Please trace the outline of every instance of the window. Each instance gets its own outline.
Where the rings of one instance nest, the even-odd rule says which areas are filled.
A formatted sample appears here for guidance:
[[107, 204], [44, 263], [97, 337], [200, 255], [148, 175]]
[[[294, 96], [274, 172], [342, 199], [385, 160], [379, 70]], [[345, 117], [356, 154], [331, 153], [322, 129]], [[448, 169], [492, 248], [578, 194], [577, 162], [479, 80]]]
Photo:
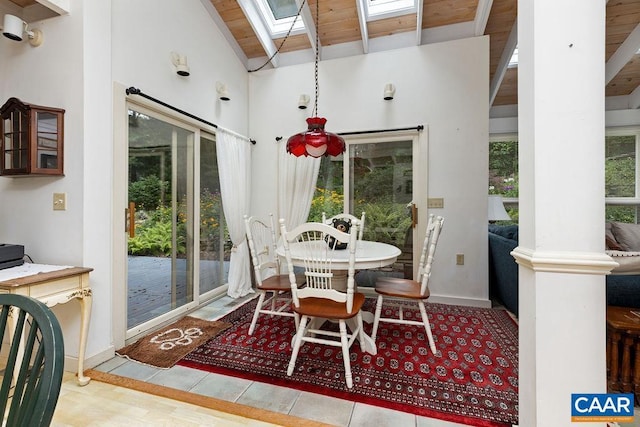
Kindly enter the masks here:
[[491, 136], [489, 147], [489, 182], [488, 184], [489, 194], [497, 194], [502, 195], [506, 209], [513, 222], [517, 223], [518, 217], [518, 198], [519, 194], [518, 159], [518, 144], [517, 135], [513, 134]]
[[605, 186], [606, 208], [606, 220], [633, 223], [638, 223], [638, 217], [640, 202], [640, 197], [638, 193], [638, 186], [639, 173], [638, 156], [640, 129], [635, 128], [615, 129], [606, 131], [605, 142]]
[[365, 3], [366, 7], [367, 17], [368, 20], [373, 20], [386, 18], [408, 14], [416, 12], [416, 7], [415, 0], [367, 0]]
[[270, 31], [272, 39], [285, 36], [295, 19], [295, 24], [291, 34], [297, 34], [304, 31], [305, 27], [301, 17], [296, 18], [298, 10], [295, 0], [259, 0], [257, 3], [260, 14], [264, 23]]

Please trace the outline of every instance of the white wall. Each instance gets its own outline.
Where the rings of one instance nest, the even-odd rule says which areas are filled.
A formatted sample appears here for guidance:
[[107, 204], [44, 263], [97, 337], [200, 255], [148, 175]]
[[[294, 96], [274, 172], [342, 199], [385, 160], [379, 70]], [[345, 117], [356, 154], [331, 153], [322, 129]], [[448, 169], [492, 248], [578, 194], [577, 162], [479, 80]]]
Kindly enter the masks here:
[[[99, 2], [75, 0], [69, 15], [30, 24], [43, 30], [45, 38], [43, 45], [37, 48], [0, 37], [0, 99], [2, 103], [13, 95], [28, 103], [65, 108], [65, 176], [56, 178], [0, 178], [0, 242], [24, 244], [26, 252], [38, 263], [87, 266], [95, 268], [90, 277], [94, 300], [87, 350], [87, 366], [92, 366], [113, 354], [113, 315], [115, 302], [122, 303], [114, 296], [125, 294], [124, 283], [113, 271], [114, 265], [124, 265], [114, 257], [113, 231], [124, 215], [115, 215], [113, 206], [122, 198], [126, 188], [113, 188], [115, 166], [126, 164], [126, 154], [117, 158], [113, 155], [126, 146], [126, 141], [114, 139], [113, 92], [114, 83], [137, 87], [152, 96], [204, 119], [242, 133], [248, 131], [248, 79], [246, 71], [215, 26], [200, 0], [164, 0], [161, 7], [153, 0]], [[79, 319], [77, 302], [53, 308], [62, 323], [69, 370], [74, 368], [70, 363], [77, 354]], [[177, 77], [169, 55], [174, 50], [187, 55], [192, 75], [187, 78]], [[215, 84], [218, 80], [228, 84], [232, 100], [223, 104], [216, 97]], [[53, 212], [52, 207], [53, 192], [67, 192], [67, 210]], [[124, 103], [124, 98], [118, 97], [117, 102]]]
[[[444, 208], [432, 211], [446, 217], [445, 226], [439, 243], [431, 285], [433, 300], [453, 298], [457, 302], [484, 305], [488, 304], [487, 265], [487, 219], [488, 145], [488, 37], [461, 40], [324, 61], [319, 64], [319, 115], [328, 118], [326, 129], [333, 132], [379, 129], [421, 125], [428, 126], [429, 163], [422, 168], [428, 175], [428, 197], [444, 197]], [[306, 128], [304, 120], [312, 111], [297, 109], [299, 94], [314, 94], [314, 76], [313, 63], [309, 63], [250, 73], [250, 134], [259, 141], [253, 150], [252, 214], [263, 215], [276, 211], [277, 156], [275, 136], [287, 137]], [[396, 97], [391, 102], [381, 99], [385, 83], [393, 83], [396, 87]], [[465, 266], [455, 266], [456, 253], [465, 253]], [[418, 206], [425, 212], [427, 206]]]
[[[16, 97], [27, 103], [65, 108], [64, 177], [28, 177], [18, 178], [0, 177], [0, 241], [4, 243], [16, 243], [25, 245], [25, 251], [36, 263], [70, 265], [83, 265], [84, 232], [84, 171], [83, 148], [85, 141], [84, 129], [83, 76], [83, 3], [74, 1], [70, 15], [33, 23], [30, 27], [42, 29], [44, 36], [44, 43], [36, 49], [25, 42], [18, 43], [2, 37], [0, 43], [0, 102], [4, 103], [9, 97]], [[77, 301], [53, 308], [63, 327], [65, 346], [68, 355], [77, 357], [79, 321], [79, 306]], [[63, 211], [52, 211], [53, 192], [67, 193], [67, 209]], [[108, 298], [108, 294], [101, 292], [99, 286], [96, 293], [101, 299]]]
[[[147, 94], [204, 119], [242, 134], [247, 134], [248, 120], [247, 72], [212, 20], [200, 0], [181, 1], [175, 0], [165, 0], [160, 4], [153, 0], [138, 0], [134, 2], [123, 0], [113, 0], [113, 80], [127, 86], [135, 86]], [[186, 55], [191, 74], [187, 77], [181, 77], [176, 74], [169, 55], [173, 51]], [[224, 102], [217, 99], [216, 80], [226, 83], [230, 93], [231, 101]]]

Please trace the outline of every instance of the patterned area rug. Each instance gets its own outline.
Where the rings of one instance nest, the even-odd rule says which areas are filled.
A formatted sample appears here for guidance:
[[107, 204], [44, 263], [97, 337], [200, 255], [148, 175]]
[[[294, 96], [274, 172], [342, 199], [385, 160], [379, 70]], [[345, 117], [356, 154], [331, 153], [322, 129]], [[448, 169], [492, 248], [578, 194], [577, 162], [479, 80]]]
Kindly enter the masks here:
[[[341, 348], [306, 343], [301, 348], [293, 375], [287, 377], [286, 372], [291, 353], [290, 343], [295, 327], [293, 318], [260, 316], [255, 333], [249, 337], [248, 330], [256, 302], [255, 298], [219, 320], [233, 324], [233, 326], [187, 355], [177, 364], [204, 370], [298, 389], [440, 419], [476, 426], [506, 426], [518, 423], [518, 327], [506, 311], [429, 303], [427, 308], [438, 351], [435, 356], [430, 352], [425, 332], [417, 327], [402, 325], [380, 324], [377, 341], [378, 355], [363, 354], [355, 342], [351, 349], [351, 359], [354, 387], [350, 390], [345, 385]], [[405, 310], [405, 318], [420, 316], [418, 310]], [[365, 310], [373, 312], [374, 300], [366, 300]], [[365, 324], [365, 332], [370, 333], [371, 325]]]
[[219, 333], [232, 326], [231, 324], [219, 321], [209, 321], [187, 316], [174, 323], [141, 338], [137, 341], [116, 351], [117, 355], [148, 365], [168, 369], [191, 351]]

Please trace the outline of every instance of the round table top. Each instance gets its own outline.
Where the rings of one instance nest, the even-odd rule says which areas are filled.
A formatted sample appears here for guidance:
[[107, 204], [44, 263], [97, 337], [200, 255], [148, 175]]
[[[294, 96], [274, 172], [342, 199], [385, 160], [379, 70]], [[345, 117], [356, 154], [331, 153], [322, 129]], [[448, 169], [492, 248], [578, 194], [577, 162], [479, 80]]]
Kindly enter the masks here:
[[[367, 269], [383, 267], [394, 263], [401, 253], [400, 249], [390, 244], [379, 242], [362, 240], [358, 240], [356, 245], [355, 260], [355, 269]], [[349, 249], [333, 251], [333, 267], [336, 269], [348, 269]], [[293, 265], [304, 267], [304, 262], [303, 258], [304, 254], [301, 250], [301, 244], [291, 242], [289, 246]], [[284, 246], [278, 246], [277, 253], [280, 257], [285, 257]], [[325, 241], [319, 241], [319, 245], [326, 245]]]

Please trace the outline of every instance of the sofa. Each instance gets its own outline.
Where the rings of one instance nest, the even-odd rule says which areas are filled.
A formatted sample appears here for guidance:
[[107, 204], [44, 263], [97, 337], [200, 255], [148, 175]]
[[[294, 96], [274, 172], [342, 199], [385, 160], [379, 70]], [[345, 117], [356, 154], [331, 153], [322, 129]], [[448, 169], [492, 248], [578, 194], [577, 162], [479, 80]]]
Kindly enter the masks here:
[[[620, 264], [606, 278], [606, 294], [607, 304], [621, 306], [640, 308], [640, 225], [611, 222], [606, 224], [606, 253]], [[491, 298], [502, 304], [515, 315], [518, 316], [518, 266], [510, 252], [518, 246], [518, 225], [509, 225], [505, 226], [490, 224], [488, 232], [489, 254], [489, 289]]]

